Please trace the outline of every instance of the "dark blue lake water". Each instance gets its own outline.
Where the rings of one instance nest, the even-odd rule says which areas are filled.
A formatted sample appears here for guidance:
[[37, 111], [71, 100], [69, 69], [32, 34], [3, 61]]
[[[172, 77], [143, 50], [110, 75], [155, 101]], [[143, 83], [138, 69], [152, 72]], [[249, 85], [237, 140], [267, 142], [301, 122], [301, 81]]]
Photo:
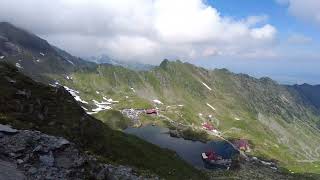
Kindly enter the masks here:
[[206, 151], [213, 150], [217, 153], [224, 158], [229, 158], [237, 152], [231, 145], [224, 141], [211, 141], [207, 143], [203, 143], [198, 141], [194, 141], [186, 140], [182, 138], [177, 138], [171, 137], [168, 133], [169, 130], [165, 128], [160, 128], [155, 126], [147, 126], [139, 128], [129, 128], [125, 130], [126, 133], [135, 135], [151, 143], [159, 146], [165, 148], [175, 151], [179, 156], [187, 162], [194, 166], [198, 168], [204, 168], [204, 164], [201, 158], [201, 153]]

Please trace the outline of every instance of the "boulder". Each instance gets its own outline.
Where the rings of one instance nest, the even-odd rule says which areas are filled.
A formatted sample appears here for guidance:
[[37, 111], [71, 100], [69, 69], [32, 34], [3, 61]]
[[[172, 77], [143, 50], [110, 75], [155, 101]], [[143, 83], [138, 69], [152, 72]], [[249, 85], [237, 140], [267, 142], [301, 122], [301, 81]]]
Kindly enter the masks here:
[[0, 132], [7, 134], [14, 134], [18, 132], [16, 129], [10, 128], [12, 127], [8, 125], [4, 125], [0, 124]]

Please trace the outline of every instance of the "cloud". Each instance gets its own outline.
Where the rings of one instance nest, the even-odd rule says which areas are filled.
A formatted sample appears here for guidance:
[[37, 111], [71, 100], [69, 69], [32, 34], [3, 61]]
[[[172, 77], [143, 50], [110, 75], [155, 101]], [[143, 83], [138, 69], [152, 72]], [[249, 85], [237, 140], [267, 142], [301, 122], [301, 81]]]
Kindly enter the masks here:
[[47, 39], [54, 44], [79, 56], [90, 56], [104, 53], [112, 57], [127, 60], [147, 61], [153, 63], [158, 62], [165, 58], [195, 59], [204, 57], [225, 55], [236, 56], [241, 56], [269, 49], [275, 42], [277, 31], [275, 27], [267, 23], [268, 16], [250, 16], [244, 19], [238, 19], [222, 16], [217, 9], [209, 5], [203, 0], [79, 0], [30, 0], [26, 1], [14, 0], [0, 0], [0, 21], [8, 21], [25, 28]]
[[304, 21], [314, 23], [320, 26], [320, 1], [318, 0], [275, 0], [279, 3], [287, 6], [290, 14]]
[[313, 41], [312, 38], [306, 36], [301, 34], [291, 34], [288, 38], [288, 43], [296, 45], [304, 45], [309, 44]]

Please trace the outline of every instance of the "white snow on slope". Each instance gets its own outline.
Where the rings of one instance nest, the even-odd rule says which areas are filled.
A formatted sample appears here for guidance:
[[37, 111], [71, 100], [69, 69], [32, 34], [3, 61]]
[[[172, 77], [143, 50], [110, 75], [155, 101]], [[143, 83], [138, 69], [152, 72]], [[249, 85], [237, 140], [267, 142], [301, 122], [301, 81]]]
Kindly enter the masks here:
[[134, 92], [135, 92], [135, 90], [132, 86], [130, 89]]
[[70, 80], [74, 79], [72, 77], [67, 75], [66, 78], [66, 79]]
[[92, 109], [92, 112], [86, 112], [89, 114], [95, 114], [101, 111], [112, 109], [111, 106], [108, 106], [112, 104], [113, 103], [103, 101], [101, 102], [95, 101], [97, 100], [92, 100], [97, 107], [98, 108]]
[[66, 60], [66, 61], [73, 65], [74, 66], [76, 65], [71, 61], [67, 59]]
[[45, 56], [45, 54], [41, 52], [39, 53], [41, 56]]
[[119, 101], [114, 101], [113, 99], [109, 98], [109, 99], [104, 96], [103, 99], [108, 102], [111, 103], [119, 103]]
[[85, 109], [83, 110], [88, 111], [88, 109], [82, 106], [81, 105], [82, 109]]
[[216, 110], [213, 106], [208, 103], [205, 104], [213, 110], [216, 111]]
[[212, 90], [206, 83], [202, 82], [201, 82], [210, 92]]
[[154, 99], [153, 102], [157, 104], [163, 104], [160, 100]]
[[0, 56], [0, 59], [4, 59], [6, 57], [4, 56]]
[[81, 99], [82, 98], [78, 95], [79, 93], [79, 92], [70, 88], [66, 86], [63, 87], [73, 96], [75, 100], [84, 104], [88, 104], [89, 103], [85, 101]]
[[21, 63], [17, 63], [14, 65], [18, 68], [22, 69], [23, 67], [19, 64]]

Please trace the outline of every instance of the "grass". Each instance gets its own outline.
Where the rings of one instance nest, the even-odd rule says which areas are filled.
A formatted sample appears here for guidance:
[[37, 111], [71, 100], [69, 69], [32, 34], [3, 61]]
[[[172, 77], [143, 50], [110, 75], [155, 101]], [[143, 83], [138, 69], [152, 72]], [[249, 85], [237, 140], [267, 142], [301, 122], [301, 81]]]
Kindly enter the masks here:
[[97, 113], [99, 114], [94, 115], [96, 118], [100, 120], [106, 124], [111, 128], [117, 130], [122, 130], [128, 128], [132, 123], [132, 121], [128, 118], [123, 116], [120, 111], [114, 110], [107, 110], [109, 111], [104, 111]]
[[[174, 152], [160, 148], [144, 141], [134, 136], [125, 134], [120, 131], [113, 130], [101, 121], [94, 118], [86, 114], [73, 98], [62, 88], [58, 89], [35, 82], [20, 73], [16, 72], [15, 68], [5, 64], [0, 64], [0, 82], [1, 86], [0, 97], [0, 112], [1, 116], [0, 123], [5, 124], [9, 124], [18, 129], [35, 129], [53, 135], [62, 136], [76, 143], [84, 150], [89, 151], [99, 156], [102, 161], [132, 166], [138, 168], [139, 170], [154, 173], [166, 179], [199, 179], [205, 177], [202, 173], [191, 166], [179, 158]], [[114, 123], [118, 117], [125, 123], [127, 118], [123, 118], [118, 112], [112, 111], [104, 115], [114, 119]], [[16, 91], [25, 89], [31, 92], [31, 96], [27, 97], [21, 96], [17, 96]], [[6, 76], [16, 80], [17, 84], [11, 84], [4, 78]], [[29, 105], [34, 103], [34, 108], [28, 109]], [[115, 126], [122, 127], [122, 123], [119, 124], [115, 123]], [[38, 114], [42, 114], [45, 118], [39, 118]], [[20, 107], [24, 107], [23, 111]], [[19, 106], [16, 105], [19, 101]], [[45, 113], [46, 109], [49, 110]]]
[[[296, 151], [302, 151], [302, 147], [298, 144], [302, 142], [311, 149], [315, 149], [319, 140], [320, 134], [319, 130], [310, 129], [305, 123], [313, 125], [320, 121], [318, 116], [314, 113], [310, 107], [300, 102], [298, 95], [288, 91], [285, 87], [280, 86], [273, 82], [267, 79], [257, 79], [244, 75], [237, 75], [225, 70], [218, 70], [210, 71], [179, 62], [167, 62], [150, 71], [144, 72], [135, 72], [118, 67], [99, 67], [97, 71], [83, 72], [77, 72], [73, 74], [75, 80], [65, 82], [81, 92], [84, 99], [102, 98], [93, 93], [97, 90], [101, 91], [108, 96], [121, 102], [113, 107], [119, 109], [131, 107], [134, 108], [149, 108], [154, 105], [149, 101], [153, 98], [159, 99], [166, 104], [160, 107], [161, 113], [173, 120], [188, 125], [200, 126], [201, 123], [208, 120], [207, 116], [211, 114], [214, 118], [213, 123], [218, 129], [223, 132], [226, 138], [242, 138], [249, 139], [254, 144], [255, 148], [252, 154], [272, 159], [277, 159], [282, 166], [288, 168], [299, 159], [305, 157], [296, 157]], [[166, 105], [173, 106], [183, 104], [183, 108], [166, 109]], [[279, 137], [283, 136], [290, 140], [286, 143], [279, 142]], [[285, 96], [291, 101], [287, 104], [281, 100], [280, 95]], [[200, 83], [203, 81], [213, 89], [210, 91]], [[278, 127], [286, 130], [286, 134], [279, 134]], [[156, 120], [157, 124], [168, 126], [161, 120]], [[132, 85], [137, 90], [136, 94], [129, 89]], [[262, 115], [268, 121], [262, 122], [260, 117]], [[211, 104], [216, 110], [209, 108], [206, 103]], [[293, 117], [303, 121], [292, 122]], [[141, 117], [144, 122], [150, 121], [145, 117]], [[198, 117], [200, 112], [206, 117], [204, 118]], [[313, 168], [310, 168], [310, 171], [318, 172]], [[236, 117], [242, 119], [239, 121], [234, 120]], [[126, 96], [130, 97], [127, 99], [123, 98]], [[271, 125], [276, 123], [277, 127]], [[295, 129], [296, 125], [300, 129]], [[300, 170], [305, 170], [302, 166]], [[101, 116], [100, 119], [106, 119]]]

